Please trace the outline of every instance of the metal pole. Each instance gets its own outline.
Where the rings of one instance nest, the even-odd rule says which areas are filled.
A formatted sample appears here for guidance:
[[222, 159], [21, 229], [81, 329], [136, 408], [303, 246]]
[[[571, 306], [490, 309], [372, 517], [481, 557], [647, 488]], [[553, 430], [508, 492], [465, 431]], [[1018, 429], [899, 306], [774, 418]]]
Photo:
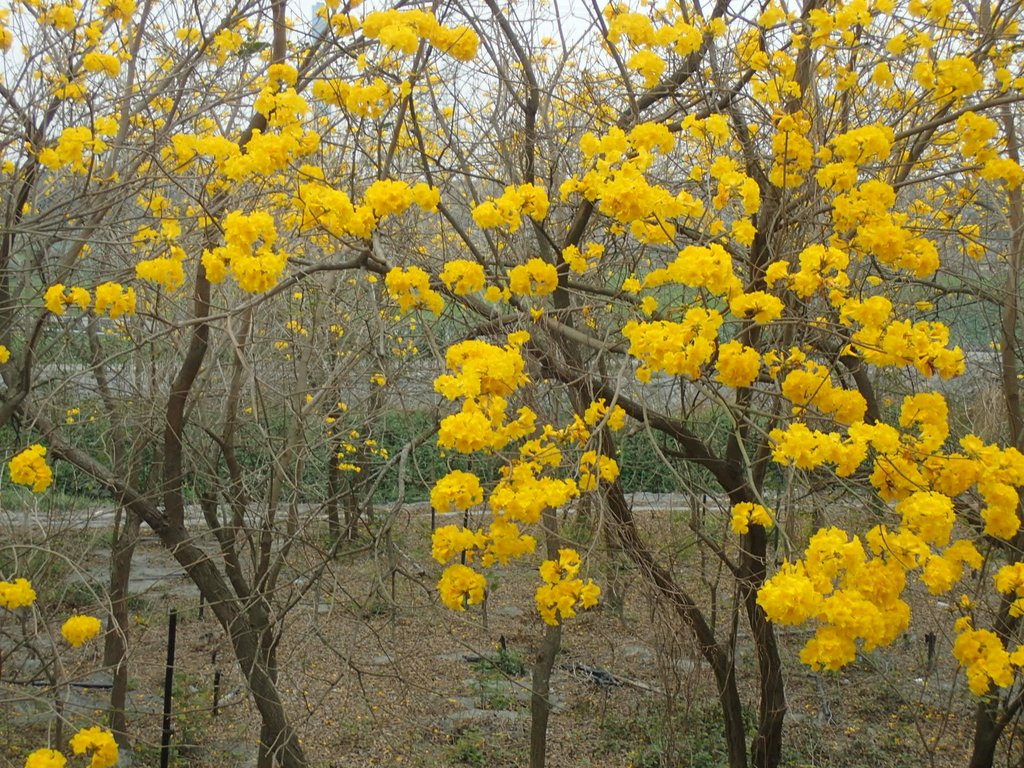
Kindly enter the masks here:
[[214, 672], [213, 693], [212, 713], [213, 717], [217, 717], [219, 713], [219, 697], [222, 672], [218, 669]]
[[160, 768], [168, 768], [170, 755], [170, 745], [172, 729], [172, 697], [175, 651], [177, 612], [173, 607], [169, 613], [167, 649], [167, 658], [165, 674], [160, 763]]

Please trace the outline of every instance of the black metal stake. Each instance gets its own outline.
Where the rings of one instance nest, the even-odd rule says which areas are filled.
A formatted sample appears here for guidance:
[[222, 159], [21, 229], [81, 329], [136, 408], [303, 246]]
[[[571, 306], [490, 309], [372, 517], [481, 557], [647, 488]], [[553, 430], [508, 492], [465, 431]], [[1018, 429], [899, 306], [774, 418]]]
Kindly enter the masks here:
[[167, 660], [165, 674], [160, 763], [161, 768], [168, 768], [170, 755], [170, 746], [172, 727], [171, 713], [172, 709], [172, 697], [175, 651], [177, 613], [176, 609], [172, 608], [169, 613], [167, 649]]
[[212, 713], [213, 717], [217, 717], [219, 713], [219, 699], [221, 679], [221, 672], [218, 668], [214, 673], [213, 690], [213, 694]]
[[205, 599], [204, 595], [200, 592], [200, 602], [198, 610], [198, 619], [201, 620], [204, 618], [205, 603]]

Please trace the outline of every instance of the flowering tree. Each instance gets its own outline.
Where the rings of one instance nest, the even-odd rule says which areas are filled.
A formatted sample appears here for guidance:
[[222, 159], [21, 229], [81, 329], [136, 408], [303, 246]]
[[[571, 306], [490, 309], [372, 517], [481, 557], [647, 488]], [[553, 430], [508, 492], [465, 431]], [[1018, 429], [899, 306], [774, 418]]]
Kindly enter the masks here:
[[[448, 566], [439, 585], [441, 601], [459, 611], [486, 599], [485, 569], [532, 552], [540, 524], [549, 556], [538, 573], [537, 610], [551, 628], [598, 599], [577, 553], [560, 544], [553, 510], [591, 492], [604, 512], [606, 541], [623, 552], [686, 625], [716, 681], [732, 768], [779, 765], [786, 701], [775, 625], [813, 623], [817, 631], [800, 656], [810, 668], [834, 670], [901, 635], [912, 620], [905, 593], [914, 578], [935, 594], [955, 591], [967, 571], [984, 575], [962, 599], [954, 651], [979, 699], [973, 765], [991, 765], [999, 737], [1022, 707], [1020, 487], [1023, 483], [1019, 300], [1022, 221], [1017, 133], [1020, 6], [934, 2], [685, 3], [575, 8], [456, 3], [437, 9], [359, 10], [329, 1], [315, 24], [299, 25], [281, 0], [209, 9], [122, 2], [16, 6], [3, 22], [16, 84], [0, 90], [9, 201], [0, 253], [0, 370], [6, 383], [0, 423], [16, 416], [40, 436], [11, 460], [11, 478], [44, 491], [55, 456], [101, 480], [126, 509], [150, 526], [193, 578], [226, 629], [263, 719], [263, 761], [307, 762], [275, 688], [282, 610], [274, 598], [294, 535], [302, 529], [307, 468], [328, 456], [332, 488], [360, 467], [345, 416], [349, 390], [378, 410], [380, 391], [421, 358], [446, 362], [434, 388], [454, 410], [438, 423], [440, 448], [499, 457], [502, 474], [492, 485], [463, 468], [440, 479], [430, 497], [440, 511], [489, 506], [487, 527], [438, 529], [433, 554]], [[656, 555], [637, 525], [618, 477], [624, 462], [618, 428], [641, 430], [683, 483], [709, 488], [722, 503], [692, 516], [693, 533], [734, 582], [725, 601], [714, 586], [691, 586]], [[862, 490], [883, 522], [861, 533], [830, 526], [796, 542], [798, 511], [786, 490], [827, 480]], [[998, 381], [1007, 429], [982, 438], [959, 427], [956, 378]], [[79, 404], [84, 375], [115, 431], [110, 453], [79, 444], [62, 415]], [[991, 371], [950, 317], [964, 295], [982, 300], [1000, 351]], [[750, 738], [734, 667], [741, 620], [757, 648], [758, 718]], [[201, 499], [209, 543], [223, 555], [215, 566], [185, 512], [188, 498]], [[560, 636], [549, 629], [537, 670], [551, 669]], [[246, 465], [242, 436], [260, 435], [267, 449]], [[772, 578], [774, 528], [787, 558]], [[48, 375], [72, 351], [80, 368]], [[546, 698], [544, 677], [535, 675], [535, 702]]]

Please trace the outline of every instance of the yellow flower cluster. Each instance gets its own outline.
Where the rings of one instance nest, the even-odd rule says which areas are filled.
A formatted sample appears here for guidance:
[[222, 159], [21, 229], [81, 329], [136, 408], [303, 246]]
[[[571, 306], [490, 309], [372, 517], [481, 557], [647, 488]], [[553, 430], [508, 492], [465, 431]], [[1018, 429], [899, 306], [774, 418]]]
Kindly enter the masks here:
[[769, 510], [759, 504], [748, 502], [741, 502], [734, 505], [732, 509], [730, 526], [734, 533], [743, 535], [749, 532], [750, 525], [758, 525], [767, 529], [774, 526], [774, 520]]
[[731, 297], [729, 303], [730, 312], [737, 317], [751, 319], [757, 323], [768, 323], [780, 318], [784, 309], [784, 305], [780, 298], [763, 291], [752, 291], [754, 292], [736, 294]]
[[584, 420], [585, 424], [592, 427], [597, 425], [607, 417], [607, 423], [610, 428], [616, 431], [622, 429], [625, 425], [627, 413], [621, 406], [616, 405], [610, 408], [605, 398], [599, 398], [588, 406], [584, 414]]
[[[137, 278], [155, 283], [168, 291], [173, 291], [180, 287], [185, 281], [184, 267], [181, 259], [172, 257], [158, 257], [153, 259], [142, 260], [136, 264], [135, 272]], [[180, 255], [184, 256], [183, 250]]]
[[0, 606], [11, 611], [24, 607], [28, 607], [34, 604], [37, 596], [30, 581], [24, 578], [16, 578], [13, 582], [9, 582], [0, 580]]
[[107, 144], [87, 127], [80, 126], [65, 128], [54, 146], [45, 148], [39, 152], [38, 159], [41, 164], [53, 170], [67, 167], [76, 173], [87, 173], [96, 155], [107, 149]]
[[[949, 434], [948, 407], [940, 394], [925, 392], [905, 397], [901, 406], [898, 425], [855, 423], [848, 427], [847, 436], [817, 432], [800, 423], [772, 432], [776, 461], [811, 469], [829, 461], [836, 463], [838, 474], [849, 474], [872, 454], [874, 467], [869, 479], [883, 500], [894, 501], [899, 524], [893, 531], [887, 525], [877, 525], [865, 535], [872, 557], [868, 558], [859, 540], [834, 529], [817, 532], [801, 561], [786, 564], [760, 591], [759, 602], [772, 622], [796, 624], [815, 619], [819, 626], [814, 639], [804, 649], [801, 660], [816, 668], [837, 669], [854, 658], [858, 641], [868, 648], [891, 641], [905, 624], [906, 607], [901, 598], [908, 572], [915, 571], [932, 594], [947, 594], [961, 580], [965, 567], [978, 570], [985, 560], [970, 538], [953, 540], [956, 497], [975, 488], [982, 502], [983, 535], [1011, 539], [1020, 528], [1019, 489], [1024, 483], [1024, 455], [1015, 449], [988, 445], [971, 434], [959, 441], [963, 452], [943, 452]], [[991, 631], [973, 629], [967, 617], [960, 619], [954, 653], [965, 668], [972, 691], [981, 696], [994, 684], [1003, 687], [1013, 682], [1015, 667], [1024, 666], [1024, 647], [1011, 654]], [[1010, 563], [996, 572], [995, 588], [1010, 597], [1009, 610], [1013, 617], [1024, 615], [1024, 563]]]
[[793, 403], [793, 414], [800, 415], [809, 406], [813, 406], [824, 414], [833, 417], [842, 424], [849, 425], [863, 420], [867, 407], [866, 399], [858, 392], [833, 385], [829, 370], [824, 366], [812, 360], [804, 359], [801, 353], [796, 356], [802, 365], [787, 374], [781, 384], [781, 393]]
[[575, 617], [577, 610], [590, 608], [598, 604], [601, 589], [589, 579], [584, 583], [578, 576], [581, 565], [580, 556], [574, 549], [559, 549], [559, 560], [545, 560], [538, 569], [544, 583], [537, 588], [535, 599], [538, 611], [545, 622], [550, 625], [558, 625], [561, 620]]
[[313, 97], [327, 105], [339, 107], [358, 117], [379, 118], [395, 103], [397, 94], [388, 83], [378, 77], [371, 80], [350, 81], [345, 79], [334, 79], [318, 80], [313, 83], [312, 89]]
[[776, 120], [776, 132], [772, 138], [772, 147], [774, 163], [769, 175], [769, 180], [776, 186], [787, 188], [801, 185], [813, 162], [814, 148], [807, 136], [811, 134], [811, 123], [802, 112], [781, 114]]
[[547, 215], [550, 203], [546, 189], [530, 183], [508, 186], [500, 197], [488, 199], [473, 208], [472, 215], [475, 223], [481, 228], [507, 227], [509, 231], [514, 233], [520, 228], [523, 214], [537, 221], [543, 220]]
[[567, 246], [562, 252], [562, 257], [571, 270], [579, 274], [584, 274], [591, 268], [592, 264], [597, 262], [603, 255], [605, 251], [605, 247], [600, 244], [591, 242], [586, 244], [582, 252], [578, 247], [574, 245]]
[[701, 30], [689, 23], [684, 15], [677, 10], [673, 13], [672, 7], [666, 8], [659, 18], [665, 23], [656, 28], [650, 18], [644, 14], [627, 11], [623, 5], [607, 4], [604, 13], [608, 21], [607, 39], [613, 43], [619, 43], [624, 37], [632, 46], [668, 48], [682, 56], [689, 55], [700, 48], [704, 37]]
[[431, 492], [430, 499], [432, 507], [438, 512], [445, 513], [457, 510], [462, 511], [483, 502], [483, 490], [478, 477], [472, 473], [459, 470], [454, 470], [436, 483]]
[[735, 388], [750, 387], [756, 380], [760, 370], [761, 356], [756, 349], [745, 345], [735, 339], [719, 346], [716, 367], [718, 372], [716, 379], [727, 386]]
[[834, 138], [831, 143], [835, 153], [845, 162], [858, 165], [876, 161], [880, 162], [885, 160], [891, 152], [894, 136], [892, 129], [887, 126], [876, 124], [872, 124], [850, 130]]
[[96, 617], [85, 615], [69, 617], [61, 627], [61, 633], [66, 642], [73, 647], [79, 647], [98, 635], [102, 629], [102, 622]]
[[451, 610], [465, 611], [465, 606], [479, 604], [483, 602], [486, 592], [486, 577], [467, 566], [459, 564], [454, 564], [445, 569], [438, 583], [439, 593], [443, 603]]
[[580, 460], [580, 476], [578, 484], [579, 491], [583, 492], [592, 491], [596, 489], [600, 481], [613, 482], [617, 479], [620, 473], [620, 469], [616, 461], [611, 457], [599, 454], [592, 449], [583, 453]]
[[769, 435], [773, 444], [773, 461], [785, 466], [791, 465], [801, 469], [814, 469], [826, 464], [834, 464], [836, 473], [840, 477], [849, 477], [864, 462], [868, 454], [867, 440], [850, 438], [845, 440], [842, 435], [832, 432], [827, 433], [811, 429], [803, 422], [794, 422], [784, 429], [780, 428], [773, 429]]
[[467, 295], [482, 290], [486, 281], [486, 277], [483, 267], [478, 263], [463, 259], [458, 259], [446, 262], [440, 274], [440, 278], [450, 291], [456, 295]]
[[385, 179], [376, 181], [369, 186], [364, 194], [364, 204], [369, 206], [378, 220], [388, 216], [401, 214], [414, 203], [423, 210], [430, 212], [436, 211], [440, 198], [440, 190], [425, 183], [418, 183], [412, 186], [401, 180]]
[[[619, 470], [615, 461], [592, 450], [584, 453], [580, 461], [581, 482], [544, 475], [547, 468], [560, 466], [563, 456], [557, 442], [568, 441], [584, 445], [590, 437], [590, 426], [606, 423], [616, 430], [624, 425], [626, 414], [619, 406], [610, 407], [603, 398], [589, 404], [582, 419], [578, 414], [564, 430], [546, 424], [540, 437], [527, 440], [519, 446], [519, 458], [505, 464], [487, 499], [493, 518], [486, 528], [470, 529], [450, 524], [437, 529], [433, 535], [432, 556], [443, 564], [462, 555], [467, 563], [478, 562], [485, 569], [534, 552], [536, 538], [522, 532], [520, 525], [535, 525], [547, 509], [562, 507], [584, 490], [597, 486], [598, 478], [613, 482]], [[527, 332], [510, 333], [507, 346], [500, 347], [475, 339], [449, 347], [446, 363], [451, 373], [437, 377], [434, 388], [450, 400], [463, 399], [461, 411], [442, 420], [438, 440], [439, 445], [461, 451], [500, 450], [514, 440], [525, 439], [536, 431], [535, 416], [528, 408], [520, 408], [518, 420], [507, 420], [508, 397], [528, 381], [520, 348], [530, 339]], [[578, 604], [586, 608], [596, 603], [599, 588], [575, 578], [580, 556], [566, 552], [564, 564], [547, 564], [545, 574], [557, 566], [560, 575], [552, 575], [538, 591], [537, 605], [546, 622], [555, 623], [558, 615], [570, 617]], [[478, 476], [456, 469], [437, 482], [431, 493], [432, 506], [442, 512], [467, 509], [480, 503], [485, 495]], [[485, 599], [486, 578], [465, 564], [448, 565], [438, 585], [442, 600], [451, 609], [462, 610]]]
[[242, 289], [251, 293], [260, 293], [268, 291], [278, 283], [287, 263], [286, 253], [272, 250], [278, 236], [273, 216], [267, 211], [256, 211], [247, 215], [237, 210], [228, 213], [222, 224], [225, 244], [203, 252], [202, 261], [208, 279], [215, 283], [223, 282], [229, 271]]
[[984, 79], [972, 59], [964, 55], [958, 55], [950, 58], [937, 61], [935, 65], [934, 72], [939, 98], [954, 98], [958, 99], [968, 96], [981, 89], [984, 85]]
[[526, 264], [514, 266], [508, 273], [509, 283], [509, 289], [513, 294], [529, 296], [544, 296], [552, 293], [558, 288], [558, 275], [556, 267], [538, 258], [531, 258]]
[[795, 293], [802, 298], [809, 298], [823, 288], [826, 292], [843, 291], [849, 286], [849, 279], [845, 271], [849, 263], [849, 255], [835, 247], [816, 244], [804, 248], [799, 255], [799, 271], [788, 273], [789, 263], [785, 261], [773, 262], [766, 271], [766, 281], [770, 287], [782, 280]]
[[517, 418], [509, 421], [507, 412], [508, 402], [500, 396], [487, 396], [482, 398], [465, 400], [460, 411], [442, 419], [439, 429], [438, 443], [441, 447], [464, 453], [471, 453], [479, 451], [492, 452], [499, 451], [513, 441], [532, 434], [536, 428], [536, 414], [526, 406], [519, 409]]
[[580, 489], [572, 479], [559, 479], [540, 475], [543, 465], [538, 461], [518, 461], [502, 467], [500, 479], [489, 496], [489, 506], [494, 514], [527, 524], [534, 524], [539, 521], [544, 510], [563, 506], [578, 495]]
[[939, 256], [935, 245], [929, 240], [916, 234], [905, 226], [908, 219], [907, 214], [891, 212], [896, 200], [896, 194], [891, 186], [880, 180], [872, 179], [835, 198], [833, 202], [833, 217], [836, 233], [855, 232], [849, 243], [865, 255], [877, 258], [882, 263], [892, 268], [910, 271], [915, 277], [924, 278], [933, 274], [939, 267]]
[[454, 525], [443, 526], [435, 531], [432, 540], [432, 555], [434, 559], [443, 564], [465, 552], [467, 562], [479, 561], [483, 567], [488, 568], [496, 564], [505, 565], [513, 559], [532, 553], [537, 545], [533, 536], [521, 532], [519, 526], [504, 516], [497, 516], [486, 529], [471, 530]]
[[[74, 755], [91, 754], [91, 759], [87, 768], [111, 768], [119, 762], [118, 746], [111, 732], [97, 727], [79, 730], [69, 742]], [[60, 751], [42, 747], [27, 756], [24, 768], [65, 768], [68, 760]]]
[[[744, 215], [750, 216], [760, 209], [760, 188], [755, 180], [742, 171], [740, 164], [735, 160], [727, 155], [718, 155], [711, 164], [708, 172], [718, 183], [717, 191], [712, 201], [716, 208], [721, 209], [725, 207], [733, 197], [734, 193], [738, 193]], [[749, 227], [752, 231], [753, 227], [747, 219], [737, 220], [744, 228]]]
[[890, 643], [906, 630], [910, 615], [909, 606], [900, 598], [905, 585], [905, 568], [895, 559], [877, 555], [869, 559], [858, 537], [849, 538], [846, 532], [833, 528], [819, 530], [811, 539], [803, 560], [793, 563], [787, 562], [777, 574], [767, 581], [759, 592], [758, 603], [771, 621], [781, 624], [800, 624], [812, 618], [820, 623], [815, 635], [806, 645], [800, 655], [801, 661], [815, 669], [838, 670], [855, 659], [858, 639], [866, 650]]
[[44, 294], [44, 306], [51, 312], [58, 315], [63, 315], [68, 307], [74, 305], [84, 311], [89, 307], [92, 301], [91, 295], [86, 289], [75, 286], [67, 290], [63, 284], [58, 283], [49, 287]]
[[430, 277], [422, 268], [414, 266], [405, 269], [398, 267], [392, 268], [385, 277], [385, 284], [389, 295], [398, 305], [403, 314], [417, 308], [424, 308], [436, 314], [440, 314], [444, 308], [444, 301], [441, 295], [429, 286]]
[[79, 755], [91, 753], [89, 768], [110, 768], [118, 764], [118, 746], [111, 732], [97, 727], [80, 730], [71, 740], [70, 744], [74, 754]]
[[93, 310], [97, 314], [108, 314], [111, 319], [115, 319], [123, 315], [134, 315], [136, 308], [136, 295], [133, 288], [124, 288], [121, 284], [114, 282], [107, 282], [97, 286], [94, 292], [95, 301]]
[[277, 90], [272, 86], [262, 89], [254, 105], [255, 110], [267, 118], [268, 125], [275, 128], [287, 127], [293, 125], [299, 121], [309, 109], [308, 103], [293, 88], [286, 88], [282, 90]]
[[372, 208], [368, 205], [354, 206], [348, 195], [325, 184], [316, 181], [301, 184], [294, 204], [301, 214], [301, 230], [307, 230], [317, 226], [335, 237], [351, 236], [363, 239], [369, 239], [377, 224]]
[[622, 328], [622, 333], [630, 342], [629, 354], [643, 362], [635, 374], [640, 381], [648, 381], [652, 371], [661, 371], [673, 376], [682, 375], [694, 380], [700, 378], [702, 367], [710, 361], [715, 353], [718, 331], [724, 319], [716, 310], [696, 307], [687, 311], [682, 322], [662, 321], [643, 322], [631, 321]]
[[986, 695], [993, 684], [999, 687], [1008, 687], [1014, 683], [1014, 668], [1024, 668], [1024, 644], [1013, 653], [1009, 653], [998, 636], [990, 630], [977, 630], [972, 628], [968, 618], [964, 617], [958, 621], [959, 632], [953, 646], [953, 653], [965, 670], [971, 692], [978, 696]]
[[945, 324], [938, 322], [913, 322], [909, 320], [898, 320], [874, 325], [866, 325], [852, 334], [852, 348], [866, 361], [874, 365], [898, 367], [913, 366], [923, 375], [928, 377], [936, 375], [946, 379], [961, 375], [965, 368], [964, 354], [959, 346], [949, 347], [949, 329]]
[[362, 30], [367, 38], [376, 39], [389, 48], [408, 54], [415, 53], [421, 39], [425, 39], [433, 46], [460, 61], [470, 61], [475, 57], [479, 44], [479, 39], [474, 31], [467, 26], [447, 27], [440, 24], [432, 13], [416, 9], [378, 11], [369, 13], [364, 20]]
[[270, 131], [254, 130], [243, 151], [236, 142], [212, 133], [197, 135], [179, 133], [171, 136], [171, 145], [163, 150], [164, 158], [179, 172], [191, 171], [191, 163], [210, 160], [216, 176], [206, 187], [212, 191], [228, 188], [246, 179], [269, 176], [286, 170], [297, 160], [314, 152], [319, 148], [320, 138], [316, 131], [304, 130], [300, 120], [308, 110], [304, 102], [294, 95], [294, 90], [276, 93], [269, 84], [262, 93], [261, 107], [271, 115]]
[[654, 288], [669, 284], [677, 284], [703, 289], [717, 296], [731, 297], [739, 295], [742, 291], [742, 283], [734, 273], [731, 257], [723, 247], [715, 243], [707, 247], [699, 246], [689, 246], [679, 252], [676, 259], [665, 267], [657, 269], [648, 274], [643, 283], [645, 288]]
[[1019, 618], [1024, 615], [1024, 562], [1019, 561], [1002, 567], [995, 576], [995, 587], [1002, 594], [1012, 594], [1015, 598], [1009, 608], [1009, 615], [1014, 618]]
[[65, 768], [67, 761], [63, 754], [59, 751], [47, 748], [41, 748], [30, 753], [26, 758], [24, 768]]
[[602, 138], [588, 132], [580, 141], [580, 149], [594, 167], [580, 178], [571, 177], [561, 184], [560, 195], [564, 199], [577, 192], [590, 202], [599, 204], [599, 211], [623, 224], [629, 224], [634, 235], [644, 242], [667, 243], [675, 237], [675, 228], [671, 219], [691, 217], [698, 218], [705, 212], [703, 204], [683, 189], [674, 195], [662, 186], [648, 182], [644, 175], [654, 162], [656, 149], [663, 153], [670, 152], [676, 140], [665, 126], [651, 123], [637, 125], [629, 134], [614, 126]]
[[507, 347], [499, 347], [480, 340], [470, 340], [451, 345], [446, 352], [446, 364], [451, 373], [439, 376], [434, 383], [434, 390], [449, 400], [463, 398], [474, 399], [483, 396], [509, 396], [529, 380], [525, 372], [525, 363], [519, 349], [529, 338], [529, 334], [524, 332], [509, 334]]
[[93, 73], [103, 73], [111, 77], [116, 77], [120, 74], [121, 68], [121, 62], [115, 55], [92, 51], [83, 56], [82, 65], [86, 71]]
[[11, 354], [9, 349], [4, 345], [0, 343], [0, 365], [8, 362], [10, 358]]
[[53, 478], [52, 471], [45, 459], [47, 450], [43, 445], [35, 444], [19, 453], [10, 459], [9, 466], [12, 481], [17, 484], [30, 486], [34, 493], [42, 493], [51, 485]]

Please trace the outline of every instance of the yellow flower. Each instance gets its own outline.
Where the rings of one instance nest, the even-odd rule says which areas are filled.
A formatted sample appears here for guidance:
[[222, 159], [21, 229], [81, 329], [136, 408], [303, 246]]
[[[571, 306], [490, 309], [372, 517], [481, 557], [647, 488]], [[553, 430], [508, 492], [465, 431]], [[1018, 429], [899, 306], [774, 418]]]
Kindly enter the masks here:
[[6, 363], [10, 358], [10, 350], [4, 345], [0, 344], [0, 364]]
[[116, 56], [97, 52], [89, 52], [83, 58], [83, 66], [87, 71], [95, 73], [102, 72], [112, 77], [119, 76], [121, 69], [121, 62]]
[[[74, 647], [79, 647], [99, 634], [102, 629], [102, 622], [96, 617], [85, 615], [81, 616], [73, 616], [65, 621], [60, 632], [68, 644]], [[80, 750], [76, 750], [76, 754], [80, 754]]]
[[406, 269], [396, 267], [390, 270], [386, 276], [385, 283], [389, 295], [398, 305], [403, 314], [417, 308], [424, 308], [436, 314], [440, 314], [444, 308], [444, 302], [442, 296], [436, 291], [430, 287], [429, 276], [421, 267], [412, 266]]
[[111, 319], [115, 319], [124, 314], [134, 315], [136, 307], [136, 296], [133, 288], [124, 289], [121, 284], [114, 282], [107, 282], [95, 287], [95, 302], [94, 311], [98, 314], [107, 313]]
[[526, 264], [513, 267], [509, 272], [509, 288], [513, 294], [532, 296], [543, 296], [553, 293], [558, 285], [558, 275], [555, 267], [539, 258], [532, 258]]
[[88, 768], [110, 768], [118, 763], [118, 747], [111, 732], [97, 727], [86, 729], [82, 729], [72, 738], [70, 743], [74, 754], [79, 755], [91, 752], [92, 758]]
[[63, 754], [59, 751], [47, 748], [42, 748], [35, 751], [28, 755], [25, 762], [24, 768], [65, 768], [67, 761]]
[[486, 578], [467, 566], [459, 564], [454, 564], [446, 568], [438, 584], [438, 588], [442, 601], [449, 608], [453, 610], [464, 611], [467, 604], [472, 605], [482, 603], [485, 597], [486, 583]]
[[22, 607], [32, 606], [36, 599], [36, 594], [30, 582], [24, 578], [18, 578], [13, 582], [0, 581], [0, 606], [12, 611]]
[[612, 458], [604, 455], [600, 455], [593, 449], [582, 454], [580, 461], [580, 469], [579, 490], [583, 492], [591, 491], [597, 488], [599, 481], [614, 482], [620, 472], [617, 462]]
[[765, 528], [770, 528], [774, 526], [774, 522], [769, 511], [761, 505], [748, 502], [742, 502], [735, 505], [732, 510], [731, 529], [738, 534], [748, 534], [750, 524], [760, 525]]
[[768, 323], [780, 317], [784, 308], [783, 302], [777, 297], [762, 291], [754, 291], [754, 292], [738, 294], [730, 299], [729, 306], [731, 313], [738, 317], [753, 319], [756, 323]]
[[183, 285], [185, 278], [182, 263], [175, 259], [163, 257], [140, 261], [136, 266], [136, 277], [156, 283], [168, 291], [172, 291]]
[[467, 295], [483, 289], [485, 282], [485, 275], [483, 267], [478, 263], [463, 259], [446, 262], [440, 276], [441, 281], [456, 295]]
[[454, 470], [439, 480], [432, 489], [430, 498], [432, 507], [439, 512], [443, 513], [455, 510], [464, 510], [483, 502], [483, 490], [478, 477], [474, 474], [460, 470]]
[[51, 485], [53, 477], [51, 469], [45, 460], [46, 448], [38, 444], [34, 444], [13, 457], [9, 462], [9, 467], [12, 481], [18, 484], [31, 486], [33, 493], [42, 493]]
[[580, 556], [576, 550], [566, 548], [559, 550], [559, 560], [545, 560], [538, 569], [544, 583], [537, 588], [535, 600], [538, 611], [544, 621], [550, 625], [558, 625], [562, 619], [575, 617], [578, 608], [587, 609], [597, 604], [601, 589], [590, 580], [585, 583], [577, 577], [581, 564]]
[[747, 346], [736, 340], [732, 340], [720, 346], [717, 364], [718, 373], [717, 379], [727, 386], [735, 388], [749, 387], [757, 378], [760, 368], [761, 357], [755, 348]]

